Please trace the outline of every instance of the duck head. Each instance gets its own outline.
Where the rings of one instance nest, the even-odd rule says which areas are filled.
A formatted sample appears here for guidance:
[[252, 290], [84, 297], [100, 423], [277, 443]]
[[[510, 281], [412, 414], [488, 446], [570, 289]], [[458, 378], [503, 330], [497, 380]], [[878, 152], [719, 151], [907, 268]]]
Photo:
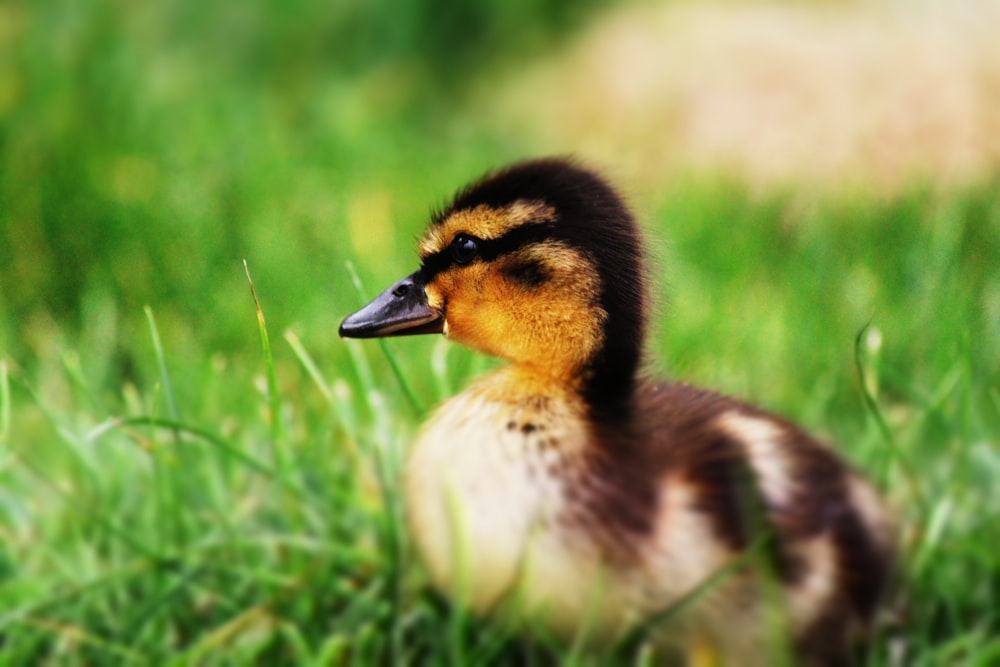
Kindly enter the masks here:
[[546, 378], [576, 388], [595, 401], [612, 401], [630, 394], [641, 359], [647, 311], [643, 246], [635, 223], [619, 194], [600, 176], [565, 159], [546, 159], [520, 163], [490, 174], [459, 192], [450, 205], [435, 214], [419, 246], [421, 264], [419, 270], [393, 285], [340, 325], [340, 336], [360, 338], [439, 332], [474, 349], [506, 359]]

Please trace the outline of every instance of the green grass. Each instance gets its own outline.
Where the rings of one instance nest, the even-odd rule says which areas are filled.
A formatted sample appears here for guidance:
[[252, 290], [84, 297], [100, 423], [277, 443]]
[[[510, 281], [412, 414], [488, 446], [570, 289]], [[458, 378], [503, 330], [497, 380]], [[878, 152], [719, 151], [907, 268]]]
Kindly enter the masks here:
[[[469, 115], [458, 78], [480, 85], [499, 67], [519, 66], [514, 49], [438, 80], [435, 68], [458, 56], [419, 43], [434, 8], [425, 4], [379, 48], [323, 46], [360, 25], [395, 25], [396, 13], [327, 16], [307, 3], [248, 3], [245, 15], [223, 3], [144, 3], [132, 12], [95, 0], [89, 3], [37, 2], [2, 10], [0, 79], [0, 664], [453, 664], [551, 664], [556, 647], [524, 642], [511, 627], [462, 615], [431, 593], [402, 523], [399, 473], [407, 445], [429, 409], [495, 363], [434, 337], [360, 343], [336, 338], [339, 319], [416, 265], [413, 243], [431, 208], [482, 169], [535, 153], [529, 142]], [[1000, 661], [1000, 193], [1000, 179], [943, 191], [919, 186], [891, 200], [849, 193], [821, 198], [800, 192], [754, 195], [738, 183], [704, 176], [632, 186], [656, 256], [655, 285], [664, 297], [651, 343], [653, 369], [755, 400], [837, 441], [845, 455], [879, 482], [898, 508], [906, 538], [903, 621], [872, 648], [863, 665], [990, 665]], [[617, 664], [642, 664], [642, 644], [612, 656]], [[535, 37], [563, 32], [555, 15], [540, 18]], [[525, 8], [514, 8], [498, 24], [520, 26]], [[591, 665], [602, 660], [570, 650], [566, 662]], [[462, 53], [483, 55], [474, 30]]]
[[[0, 491], [0, 637], [3, 664], [96, 663], [237, 664], [282, 661], [306, 664], [484, 664], [517, 664], [527, 656], [545, 663], [550, 648], [522, 645], [502, 629], [466, 618], [429, 594], [400, 519], [399, 475], [402, 453], [425, 412], [490, 363], [436, 338], [374, 342], [339, 341], [332, 330], [320, 336], [253, 328], [254, 299], [246, 289], [247, 340], [263, 342], [263, 351], [186, 357], [164, 350], [153, 312], [127, 314], [105, 307], [103, 317], [146, 319], [145, 337], [121, 343], [135, 348], [144, 381], [97, 385], [93, 379], [115, 375], [100, 367], [95, 340], [51, 340], [45, 353], [26, 361], [6, 358], [2, 379], [2, 487]], [[651, 235], [672, 239], [664, 263], [674, 285], [654, 347], [662, 363], [687, 378], [746, 395], [837, 438], [845, 454], [880, 480], [900, 509], [907, 537], [905, 625], [873, 650], [868, 664], [895, 664], [889, 654], [904, 650], [907, 664], [988, 664], [1000, 654], [998, 607], [998, 389], [996, 291], [997, 197], [991, 189], [940, 198], [923, 195], [886, 205], [874, 201], [825, 205], [789, 221], [798, 209], [787, 199], [756, 201], [733, 186], [689, 183], [675, 191], [653, 218]], [[868, 323], [857, 354], [888, 439], [865, 404], [854, 366], [854, 339]], [[399, 271], [376, 265], [383, 282], [363, 287], [371, 295]], [[274, 294], [254, 277], [264, 315]], [[93, 336], [110, 322], [90, 322]], [[346, 269], [339, 284], [353, 293]]]

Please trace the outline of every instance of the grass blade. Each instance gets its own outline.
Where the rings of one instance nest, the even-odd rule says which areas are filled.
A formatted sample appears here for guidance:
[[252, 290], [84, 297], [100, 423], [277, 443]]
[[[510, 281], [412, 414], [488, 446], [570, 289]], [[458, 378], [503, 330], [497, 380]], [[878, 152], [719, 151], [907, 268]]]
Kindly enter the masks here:
[[256, 311], [261, 345], [265, 361], [269, 408], [276, 458], [282, 471], [287, 473], [290, 465], [285, 447], [285, 431], [282, 417], [280, 397], [273, 356], [264, 315], [249, 270], [248, 264], [245, 259], [243, 262], [246, 275], [250, 288]]
[[91, 431], [87, 436], [88, 441], [95, 442], [111, 431], [126, 425], [142, 425], [175, 430], [199, 438], [222, 450], [248, 467], [270, 479], [279, 479], [278, 475], [273, 469], [263, 462], [245, 453], [228, 443], [220, 437], [208, 431], [179, 422], [163, 418], [146, 416], [134, 416], [117, 418], [104, 423]]
[[873, 394], [869, 387], [862, 354], [863, 342], [865, 335], [870, 329], [872, 323], [870, 319], [860, 330], [855, 337], [854, 354], [855, 367], [864, 402], [870, 414], [873, 418], [883, 439], [889, 447], [892, 458], [896, 461], [905, 480], [911, 496], [918, 506], [920, 515], [926, 517], [928, 513], [928, 506], [926, 497], [908, 458], [904, 455]]
[[169, 417], [177, 422], [180, 418], [179, 411], [171, 379], [166, 362], [166, 357], [152, 308], [147, 304], [144, 309], [150, 331], [162, 384]]
[[296, 356], [324, 398], [335, 412], [342, 428], [349, 437], [344, 438], [344, 442], [355, 462], [360, 462], [364, 459], [356, 444], [355, 435], [356, 427], [353, 421], [348, 416], [343, 395], [338, 399], [337, 392], [330, 386], [317, 365], [296, 335], [291, 330], [286, 330], [284, 336]]

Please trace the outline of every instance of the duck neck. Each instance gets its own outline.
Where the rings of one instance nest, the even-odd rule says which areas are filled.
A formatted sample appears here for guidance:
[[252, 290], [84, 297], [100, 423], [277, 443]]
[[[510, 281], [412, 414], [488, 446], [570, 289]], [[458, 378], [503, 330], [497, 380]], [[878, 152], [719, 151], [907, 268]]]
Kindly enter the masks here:
[[596, 416], [611, 416], [628, 413], [631, 407], [643, 358], [647, 320], [646, 315], [646, 299], [641, 270], [637, 262], [633, 266], [625, 265], [620, 270], [630, 278], [626, 284], [632, 287], [628, 290], [620, 284], [605, 284], [600, 297], [600, 305], [606, 315], [602, 322], [601, 343], [592, 353], [582, 372], [583, 385], [582, 396]]
[[583, 372], [580, 393], [594, 417], [603, 421], [620, 417], [627, 417], [631, 409], [637, 385], [637, 376], [641, 361], [641, 342], [638, 346], [627, 341], [618, 340], [602, 348]]

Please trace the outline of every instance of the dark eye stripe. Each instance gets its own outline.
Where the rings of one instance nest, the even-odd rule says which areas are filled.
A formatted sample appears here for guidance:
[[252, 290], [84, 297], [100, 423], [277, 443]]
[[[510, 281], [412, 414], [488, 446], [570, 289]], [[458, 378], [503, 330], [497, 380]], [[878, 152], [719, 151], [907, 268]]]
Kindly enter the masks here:
[[[555, 238], [554, 234], [555, 224], [526, 224], [513, 229], [497, 239], [482, 239], [478, 240], [479, 258], [483, 261], [493, 261], [499, 257], [516, 251], [528, 245]], [[449, 246], [424, 258], [421, 268], [425, 280], [430, 280], [439, 273], [456, 264], [453, 257]]]

